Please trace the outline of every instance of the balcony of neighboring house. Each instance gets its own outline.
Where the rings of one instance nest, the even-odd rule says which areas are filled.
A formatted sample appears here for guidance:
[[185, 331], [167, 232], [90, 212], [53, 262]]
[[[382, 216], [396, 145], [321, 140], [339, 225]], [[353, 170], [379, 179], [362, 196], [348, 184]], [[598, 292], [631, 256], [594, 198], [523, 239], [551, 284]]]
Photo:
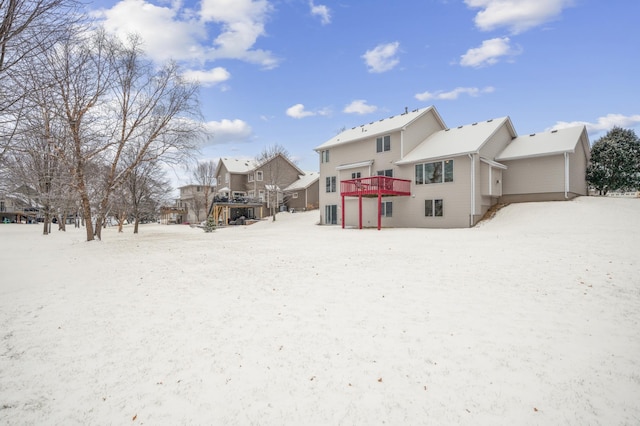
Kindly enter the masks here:
[[378, 230], [381, 230], [381, 203], [382, 197], [397, 196], [411, 196], [411, 180], [400, 179], [384, 176], [371, 176], [369, 177], [344, 180], [340, 182], [340, 193], [342, 200], [342, 226], [344, 229], [345, 223], [345, 197], [359, 197], [359, 229], [362, 229], [362, 198], [369, 198], [378, 197]]

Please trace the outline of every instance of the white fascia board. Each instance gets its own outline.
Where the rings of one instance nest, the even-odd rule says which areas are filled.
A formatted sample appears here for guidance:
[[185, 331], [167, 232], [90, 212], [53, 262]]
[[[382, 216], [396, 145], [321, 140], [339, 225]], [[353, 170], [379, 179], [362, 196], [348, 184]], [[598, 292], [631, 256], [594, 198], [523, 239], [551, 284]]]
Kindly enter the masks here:
[[354, 163], [343, 164], [336, 167], [336, 170], [346, 170], [356, 168], [369, 166], [373, 164], [374, 160], [365, 160], [367, 161], [363, 161]]

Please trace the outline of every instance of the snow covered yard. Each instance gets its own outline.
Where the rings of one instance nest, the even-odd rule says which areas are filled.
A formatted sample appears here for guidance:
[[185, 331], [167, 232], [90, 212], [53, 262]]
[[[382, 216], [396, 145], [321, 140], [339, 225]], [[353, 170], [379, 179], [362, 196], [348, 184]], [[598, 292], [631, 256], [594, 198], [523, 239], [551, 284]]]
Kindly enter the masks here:
[[187, 226], [144, 225], [139, 235], [107, 229], [101, 242], [85, 243], [83, 229], [43, 236], [37, 225], [0, 225], [0, 424], [78, 424], [371, 425], [375, 424], [492, 425], [609, 425], [640, 424], [640, 200], [590, 197], [567, 202], [510, 205], [476, 228], [449, 230], [409, 229], [362, 230], [315, 226], [320, 213], [280, 213], [277, 221], [222, 229], [210, 234]]

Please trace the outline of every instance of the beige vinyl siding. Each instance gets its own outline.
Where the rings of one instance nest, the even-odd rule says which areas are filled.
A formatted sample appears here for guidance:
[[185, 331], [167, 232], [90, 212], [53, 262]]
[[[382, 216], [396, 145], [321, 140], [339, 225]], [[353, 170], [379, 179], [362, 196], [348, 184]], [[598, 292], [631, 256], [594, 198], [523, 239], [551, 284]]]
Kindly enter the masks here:
[[[468, 156], [454, 157], [454, 181], [435, 184], [416, 185], [412, 182], [411, 197], [395, 197], [398, 201], [398, 208], [394, 205], [394, 212], [400, 210], [403, 214], [396, 226], [436, 228], [447, 228], [468, 227], [470, 219], [470, 188], [471, 184], [470, 171], [470, 162]], [[440, 217], [425, 217], [425, 201], [429, 199], [443, 199], [444, 215]], [[414, 174], [414, 164], [402, 168], [410, 168]]]
[[502, 162], [509, 168], [503, 172], [504, 179], [503, 188], [503, 194], [507, 196], [511, 195], [530, 194], [553, 193], [564, 192], [565, 169], [564, 164], [564, 154], [550, 156], [538, 157], [506, 161]]
[[485, 158], [494, 159], [508, 144], [513, 138], [507, 125], [502, 125], [496, 132], [483, 146], [480, 150], [480, 155]]
[[499, 168], [493, 167], [483, 162], [480, 162], [480, 183], [481, 193], [483, 196], [498, 197], [502, 195], [502, 174], [503, 170]]
[[[442, 130], [442, 128], [439, 122], [435, 117], [433, 113], [429, 113], [422, 116], [408, 127], [404, 132], [403, 139], [403, 150], [402, 155], [406, 155], [408, 153], [424, 140], [437, 131]], [[396, 159], [402, 159], [399, 155]]]
[[588, 191], [586, 181], [586, 176], [587, 160], [583, 145], [579, 143], [577, 144], [575, 153], [569, 154], [569, 190], [572, 194], [579, 195], [587, 195]]

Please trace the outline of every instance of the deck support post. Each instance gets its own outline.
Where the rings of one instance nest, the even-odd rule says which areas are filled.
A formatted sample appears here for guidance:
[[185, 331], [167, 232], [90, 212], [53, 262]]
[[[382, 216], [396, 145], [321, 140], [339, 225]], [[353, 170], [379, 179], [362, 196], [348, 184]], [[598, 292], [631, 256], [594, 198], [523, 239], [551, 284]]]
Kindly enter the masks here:
[[378, 222], [377, 229], [380, 230], [381, 230], [381, 203], [382, 198], [380, 190], [378, 192], [377, 204], [378, 206]]
[[359, 229], [362, 229], [362, 196], [360, 193], [359, 198]]

